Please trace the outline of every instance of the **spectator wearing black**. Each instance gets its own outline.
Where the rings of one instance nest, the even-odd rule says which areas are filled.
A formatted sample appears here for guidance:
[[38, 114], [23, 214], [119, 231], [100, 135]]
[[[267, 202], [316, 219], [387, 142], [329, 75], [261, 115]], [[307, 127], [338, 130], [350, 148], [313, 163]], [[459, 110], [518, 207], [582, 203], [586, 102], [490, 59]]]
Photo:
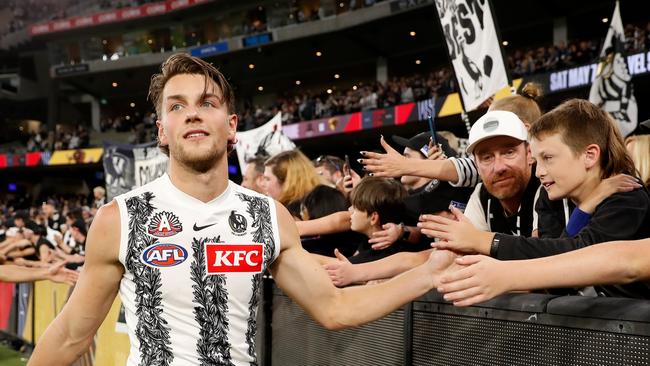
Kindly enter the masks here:
[[[315, 187], [303, 200], [301, 207], [301, 216], [303, 220], [310, 220], [320, 218], [338, 212], [348, 210], [349, 204], [343, 193], [334, 188], [323, 185]], [[349, 230], [345, 232], [332, 234], [311, 236], [301, 238], [303, 246], [308, 252], [328, 257], [334, 257], [335, 249], [338, 249], [344, 256], [350, 256], [354, 254], [359, 246], [359, 245], [368, 240], [362, 235]]]
[[60, 225], [64, 223], [65, 221], [64, 217], [60, 213], [57, 209], [58, 205], [56, 201], [52, 199], [48, 199], [47, 201], [43, 202], [42, 207], [43, 212], [47, 218], [47, 226], [53, 230], [61, 231]]
[[72, 237], [75, 241], [76, 245], [74, 249], [74, 254], [85, 255], [85, 244], [87, 232], [87, 227], [85, 221], [82, 219], [76, 219], [71, 225], [70, 229]]

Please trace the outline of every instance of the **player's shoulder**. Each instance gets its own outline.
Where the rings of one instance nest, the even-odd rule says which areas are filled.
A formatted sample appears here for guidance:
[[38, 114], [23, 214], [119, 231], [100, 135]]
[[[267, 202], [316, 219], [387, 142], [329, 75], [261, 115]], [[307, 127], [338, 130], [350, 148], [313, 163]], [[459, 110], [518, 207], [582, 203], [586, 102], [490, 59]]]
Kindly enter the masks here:
[[242, 196], [259, 199], [263, 199], [269, 201], [273, 200], [267, 196], [252, 190], [244, 187], [229, 180], [229, 184], [235, 196], [242, 198]]

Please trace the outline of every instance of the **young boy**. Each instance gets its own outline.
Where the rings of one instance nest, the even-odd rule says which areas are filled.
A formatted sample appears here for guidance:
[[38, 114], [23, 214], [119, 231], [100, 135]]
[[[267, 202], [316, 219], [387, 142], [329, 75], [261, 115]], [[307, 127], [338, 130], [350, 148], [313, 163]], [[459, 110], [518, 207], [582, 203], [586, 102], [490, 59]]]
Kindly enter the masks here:
[[[370, 239], [374, 232], [383, 230], [382, 225], [390, 222], [397, 223], [402, 222], [405, 209], [404, 203], [407, 193], [403, 185], [394, 179], [373, 177], [366, 177], [353, 189], [351, 196], [351, 230], [365, 235]], [[353, 256], [348, 259], [353, 263], [362, 263], [377, 260], [399, 252], [416, 252], [429, 249], [428, 245], [414, 244], [399, 240], [387, 248], [379, 250], [372, 249], [372, 244], [366, 242], [361, 245]]]

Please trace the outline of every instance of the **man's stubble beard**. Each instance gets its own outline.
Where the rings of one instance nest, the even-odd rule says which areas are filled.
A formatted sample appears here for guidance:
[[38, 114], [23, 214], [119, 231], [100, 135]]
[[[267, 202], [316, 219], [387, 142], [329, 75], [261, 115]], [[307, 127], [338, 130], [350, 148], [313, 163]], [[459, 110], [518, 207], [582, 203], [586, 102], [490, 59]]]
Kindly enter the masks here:
[[193, 154], [189, 153], [183, 146], [179, 146], [178, 153], [174, 156], [178, 162], [189, 169], [201, 173], [205, 173], [212, 169], [223, 156], [226, 153], [224, 149], [218, 149], [215, 143], [207, 152], [200, 155], [195, 153]]
[[491, 183], [489, 187], [486, 187], [491, 194], [496, 198], [500, 200], [505, 200], [512, 199], [516, 197], [521, 197], [526, 188], [528, 184], [526, 180], [526, 176], [521, 172], [512, 172], [505, 174], [498, 178], [506, 177], [510, 177], [514, 178], [514, 182], [509, 187], [499, 188], [499, 192], [495, 192], [494, 183]]

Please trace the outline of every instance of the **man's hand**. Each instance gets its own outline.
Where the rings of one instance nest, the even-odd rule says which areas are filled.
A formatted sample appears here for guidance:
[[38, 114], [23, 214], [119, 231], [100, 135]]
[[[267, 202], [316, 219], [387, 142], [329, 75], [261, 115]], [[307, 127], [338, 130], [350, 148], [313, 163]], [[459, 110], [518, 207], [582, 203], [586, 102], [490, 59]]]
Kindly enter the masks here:
[[456, 263], [463, 266], [456, 270], [442, 275], [440, 279], [441, 284], [437, 288], [439, 292], [444, 293], [445, 300], [450, 301], [457, 306], [469, 306], [481, 302], [486, 301], [511, 290], [512, 275], [508, 269], [508, 261], [501, 261], [482, 255], [468, 255], [456, 259]]
[[50, 266], [48, 269], [47, 279], [48, 279], [54, 282], [62, 283], [66, 283], [70, 285], [75, 285], [78, 279], [79, 275], [76, 271], [70, 270], [64, 267], [66, 263], [65, 261], [61, 261]]
[[454, 264], [454, 260], [459, 257], [456, 253], [446, 250], [438, 250], [434, 249], [431, 253], [427, 261], [423, 266], [427, 266], [432, 276], [433, 288], [439, 287], [441, 283], [440, 280], [447, 272], [453, 269], [458, 266]]
[[430, 160], [444, 160], [448, 158], [442, 149], [442, 148], [440, 144], [433, 145], [433, 142], [430, 138], [430, 140], [427, 159]]
[[584, 213], [592, 214], [600, 203], [614, 193], [628, 192], [641, 187], [642, 186], [635, 177], [624, 174], [619, 174], [602, 180], [596, 188], [591, 192], [587, 198], [580, 203], [579, 207]]
[[409, 159], [404, 157], [387, 143], [382, 136], [380, 140], [380, 143], [386, 152], [385, 154], [362, 151], [361, 155], [365, 158], [359, 159], [359, 162], [364, 165], [364, 169], [369, 172], [372, 176], [383, 177], [398, 177], [406, 174], [407, 173], [404, 169], [408, 164]]
[[417, 225], [422, 229], [421, 232], [429, 237], [442, 239], [430, 245], [434, 248], [451, 250], [456, 252], [473, 253], [489, 254], [491, 242], [495, 234], [477, 230], [462, 212], [455, 207], [451, 207], [451, 212], [455, 215], [455, 220], [436, 215], [420, 215], [420, 221]]
[[373, 244], [371, 249], [377, 250], [381, 250], [390, 247], [393, 243], [397, 241], [402, 234], [404, 229], [402, 225], [391, 223], [387, 223], [381, 226], [383, 230], [372, 233], [372, 237], [367, 243]]
[[344, 255], [340, 253], [338, 249], [335, 249], [335, 255], [338, 260], [337, 262], [328, 264], [323, 267], [327, 272], [334, 285], [338, 287], [344, 287], [350, 284], [358, 282], [357, 277], [355, 265], [350, 262]]

